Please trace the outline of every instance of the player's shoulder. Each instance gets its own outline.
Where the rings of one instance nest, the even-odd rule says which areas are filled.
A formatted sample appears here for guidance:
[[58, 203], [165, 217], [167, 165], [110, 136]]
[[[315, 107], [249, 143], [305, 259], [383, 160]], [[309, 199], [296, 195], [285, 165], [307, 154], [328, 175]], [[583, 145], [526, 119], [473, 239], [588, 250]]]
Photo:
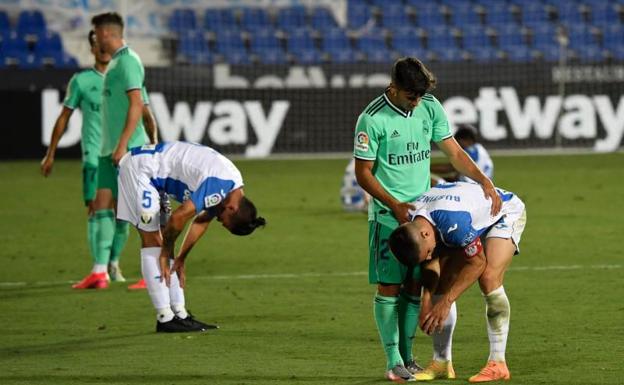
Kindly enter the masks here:
[[436, 106], [440, 104], [439, 100], [433, 95], [429, 93], [425, 93], [421, 98], [421, 103], [422, 103], [427, 106]]
[[373, 117], [377, 115], [383, 108], [386, 104], [386, 101], [384, 95], [382, 94], [372, 100], [364, 109], [360, 115], [364, 115], [368, 117]]

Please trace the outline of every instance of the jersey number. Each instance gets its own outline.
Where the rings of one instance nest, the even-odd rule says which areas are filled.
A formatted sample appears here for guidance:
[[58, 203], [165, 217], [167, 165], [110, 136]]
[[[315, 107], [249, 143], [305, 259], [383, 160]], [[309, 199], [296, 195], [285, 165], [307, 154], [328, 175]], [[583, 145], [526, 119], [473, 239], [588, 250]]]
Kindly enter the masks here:
[[145, 208], [150, 208], [152, 204], [152, 201], [151, 192], [146, 190], [143, 193], [143, 201], [142, 206]]

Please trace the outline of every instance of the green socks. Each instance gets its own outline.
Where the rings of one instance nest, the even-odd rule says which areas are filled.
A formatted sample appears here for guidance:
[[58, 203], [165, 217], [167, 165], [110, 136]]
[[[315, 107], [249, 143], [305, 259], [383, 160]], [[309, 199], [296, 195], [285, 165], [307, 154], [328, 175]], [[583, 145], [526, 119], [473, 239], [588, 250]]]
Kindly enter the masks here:
[[96, 242], [97, 232], [97, 222], [94, 214], [93, 216], [89, 216], [87, 226], [87, 237], [89, 249], [90, 254], [94, 263], [95, 263], [96, 259], [97, 241]]
[[397, 365], [402, 365], [403, 363], [399, 349], [398, 307], [399, 297], [387, 297], [376, 294], [374, 301], [374, 313], [375, 319], [387, 360], [387, 368], [390, 369]]
[[399, 338], [399, 349], [402, 359], [406, 363], [412, 360], [412, 351], [413, 341], [416, 331], [418, 325], [420, 308], [420, 298], [401, 292], [398, 301], [398, 316]]
[[114, 211], [111, 209], [97, 210], [94, 215], [95, 219], [96, 235], [95, 260], [95, 264], [100, 265], [108, 265], [111, 253], [111, 249], [115, 232], [115, 224]]
[[110, 262], [116, 262], [118, 261], [129, 236], [129, 223], [124, 221], [117, 220], [115, 226], [115, 231], [111, 248], [110, 255]]

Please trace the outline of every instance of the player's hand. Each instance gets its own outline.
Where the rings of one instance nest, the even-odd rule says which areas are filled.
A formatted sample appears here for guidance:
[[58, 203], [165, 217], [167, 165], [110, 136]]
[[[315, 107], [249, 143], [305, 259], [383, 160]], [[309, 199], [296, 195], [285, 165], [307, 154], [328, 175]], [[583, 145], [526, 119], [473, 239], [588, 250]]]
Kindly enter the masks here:
[[424, 330], [425, 318], [425, 316], [429, 314], [430, 313], [433, 306], [430, 297], [427, 300], [424, 296], [422, 297], [421, 298], [421, 303], [419, 317], [419, 327], [423, 330]]
[[413, 204], [409, 203], [397, 203], [392, 209], [394, 215], [400, 225], [409, 221], [409, 210], [415, 210], [416, 208]]
[[41, 162], [41, 174], [45, 177], [49, 176], [50, 172], [51, 173], [54, 161], [54, 158], [47, 155], [46, 155]]
[[492, 204], [491, 209], [491, 215], [494, 216], [498, 214], [500, 210], [502, 205], [502, 201], [495, 188], [492, 182], [488, 179], [486, 183], [481, 185], [483, 190], [484, 190], [484, 194], [487, 199], [491, 200]]
[[169, 257], [166, 255], [161, 254], [159, 258], [159, 262], [161, 274], [160, 279], [161, 282], [165, 282], [167, 287], [171, 286], [170, 285], [170, 277], [171, 277]]
[[421, 327], [424, 332], [429, 335], [435, 332], [439, 332], [443, 329], [444, 322], [449, 314], [451, 303], [443, 299], [442, 299], [434, 305], [429, 312], [425, 315], [423, 320], [424, 322]]
[[115, 166], [118, 166], [121, 159], [127, 152], [125, 146], [117, 146], [112, 155], [112, 161]]
[[174, 263], [172, 269], [177, 275], [178, 277], [180, 287], [183, 288], [185, 287], [185, 260], [178, 257], [174, 261]]
[[88, 213], [89, 218], [95, 214], [95, 201], [93, 200], [89, 200], [87, 205]]

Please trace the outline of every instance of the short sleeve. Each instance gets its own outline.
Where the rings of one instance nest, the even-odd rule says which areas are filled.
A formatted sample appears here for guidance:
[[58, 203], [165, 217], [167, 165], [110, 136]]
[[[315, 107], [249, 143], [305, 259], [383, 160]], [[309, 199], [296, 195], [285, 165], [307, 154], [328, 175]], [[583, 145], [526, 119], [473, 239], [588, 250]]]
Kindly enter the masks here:
[[141, 95], [143, 102], [144, 105], [148, 105], [150, 104], [149, 99], [149, 97], [145, 86], [143, 86], [141, 90]]
[[356, 125], [354, 143], [354, 157], [359, 159], [368, 160], [375, 160], [377, 155], [379, 144], [377, 132], [373, 120], [369, 115], [362, 113], [359, 117]]
[[82, 96], [80, 90], [78, 82], [77, 75], [74, 75], [70, 80], [67, 86], [67, 89], [63, 105], [71, 109], [75, 109], [79, 107]]
[[234, 180], [226, 179], [222, 179], [215, 177], [207, 177], [191, 195], [191, 199], [195, 206], [197, 214], [204, 210], [209, 210], [223, 201], [228, 194], [235, 188], [236, 184]]
[[144, 74], [143, 69], [140, 63], [134, 58], [130, 56], [126, 56], [123, 65], [123, 72], [122, 72], [125, 91], [136, 89], [140, 89], [141, 91], [144, 87]]
[[432, 140], [435, 142], [440, 142], [452, 136], [450, 128], [446, 114], [443, 107], [439, 101], [433, 96], [432, 107], [433, 111], [432, 124]]

